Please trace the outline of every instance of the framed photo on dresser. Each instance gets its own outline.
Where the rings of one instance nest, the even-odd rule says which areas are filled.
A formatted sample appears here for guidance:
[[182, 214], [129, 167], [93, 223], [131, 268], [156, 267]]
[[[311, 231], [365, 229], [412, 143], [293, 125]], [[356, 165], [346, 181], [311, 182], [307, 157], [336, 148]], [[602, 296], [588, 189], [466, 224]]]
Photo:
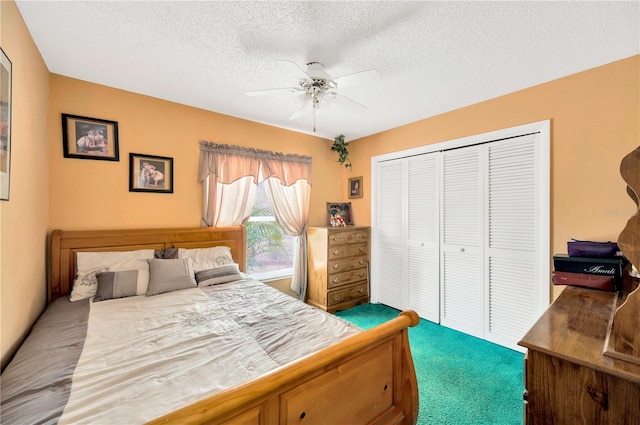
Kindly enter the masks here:
[[327, 225], [335, 227], [335, 226], [344, 225], [344, 226], [353, 224], [352, 217], [351, 206], [350, 202], [343, 203], [339, 203], [327, 202]]

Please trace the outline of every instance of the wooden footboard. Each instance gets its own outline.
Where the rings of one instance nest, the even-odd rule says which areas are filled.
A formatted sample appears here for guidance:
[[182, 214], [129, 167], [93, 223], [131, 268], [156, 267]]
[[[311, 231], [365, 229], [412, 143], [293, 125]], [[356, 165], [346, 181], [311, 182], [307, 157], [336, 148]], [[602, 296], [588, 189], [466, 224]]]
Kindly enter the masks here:
[[148, 424], [365, 424], [416, 424], [418, 412], [418, 387], [408, 339], [408, 327], [418, 325], [419, 316], [414, 311], [404, 311], [396, 318], [270, 373], [258, 379], [219, 393], [152, 421]]

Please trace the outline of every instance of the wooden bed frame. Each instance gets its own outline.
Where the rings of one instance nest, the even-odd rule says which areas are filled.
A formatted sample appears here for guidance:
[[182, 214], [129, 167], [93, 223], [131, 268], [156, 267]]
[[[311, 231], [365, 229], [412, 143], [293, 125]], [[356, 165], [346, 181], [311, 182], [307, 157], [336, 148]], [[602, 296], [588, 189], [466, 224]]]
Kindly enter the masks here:
[[[360, 333], [329, 347], [271, 372], [257, 379], [213, 395], [150, 422], [149, 424], [389, 424], [416, 424], [418, 413], [418, 387], [408, 339], [408, 328], [417, 325], [420, 319], [414, 311], [404, 311], [397, 317], [374, 328]], [[69, 231], [54, 230], [51, 235], [49, 300], [69, 294], [75, 273], [75, 253], [81, 251], [107, 251], [145, 249], [163, 249], [173, 247], [190, 248], [227, 245], [243, 271], [246, 263], [246, 232], [244, 226], [223, 228], [190, 228]]]

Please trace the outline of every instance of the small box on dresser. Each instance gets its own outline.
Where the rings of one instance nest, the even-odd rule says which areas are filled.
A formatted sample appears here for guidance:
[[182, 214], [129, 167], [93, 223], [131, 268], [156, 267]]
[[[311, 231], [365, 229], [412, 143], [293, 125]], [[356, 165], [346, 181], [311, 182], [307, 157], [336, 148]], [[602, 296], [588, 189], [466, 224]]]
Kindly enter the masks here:
[[362, 226], [349, 226], [347, 227], [310, 227], [307, 232], [308, 246], [308, 274], [307, 303], [331, 313], [350, 308], [358, 304], [369, 302], [369, 293], [368, 270], [370, 228]]

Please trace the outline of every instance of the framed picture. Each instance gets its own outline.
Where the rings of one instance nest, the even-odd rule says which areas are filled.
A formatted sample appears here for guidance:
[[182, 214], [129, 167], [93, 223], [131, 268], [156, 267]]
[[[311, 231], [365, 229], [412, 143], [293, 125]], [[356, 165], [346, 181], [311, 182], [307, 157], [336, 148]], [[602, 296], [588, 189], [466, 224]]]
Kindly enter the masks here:
[[337, 226], [342, 226], [351, 225], [352, 223], [351, 202], [343, 203], [339, 203], [327, 202], [327, 224], [334, 227]]
[[11, 112], [12, 107], [11, 103], [12, 87], [12, 64], [2, 49], [0, 49], [0, 145], [0, 200], [9, 200], [10, 179], [11, 129]]
[[62, 120], [63, 148], [65, 158], [71, 158], [114, 161], [119, 161], [118, 132], [118, 126], [117, 122], [94, 118], [72, 115], [62, 113]]
[[358, 176], [360, 177], [351, 178], [350, 177], [348, 181], [349, 199], [356, 198], [362, 198], [362, 176]]
[[129, 186], [129, 191], [136, 192], [173, 193], [173, 158], [134, 153], [130, 153], [129, 160], [130, 165]]

